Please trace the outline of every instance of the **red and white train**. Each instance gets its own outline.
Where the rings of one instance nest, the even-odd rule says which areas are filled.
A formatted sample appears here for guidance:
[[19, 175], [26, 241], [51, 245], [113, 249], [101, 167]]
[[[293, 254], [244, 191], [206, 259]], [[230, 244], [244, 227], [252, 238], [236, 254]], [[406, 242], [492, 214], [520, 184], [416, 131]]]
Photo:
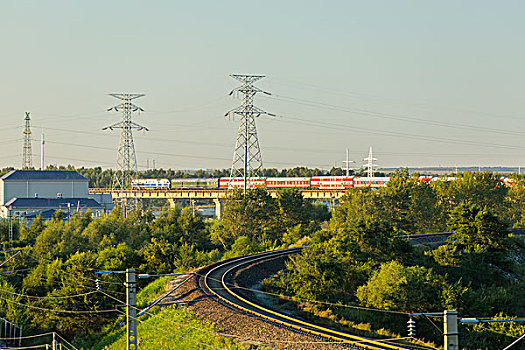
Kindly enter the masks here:
[[[248, 187], [253, 188], [280, 189], [292, 188], [307, 189], [332, 190], [338, 190], [352, 188], [362, 188], [366, 187], [375, 188], [384, 188], [390, 179], [389, 177], [365, 177], [343, 176], [317, 176], [315, 177], [253, 177], [248, 179]], [[174, 189], [221, 189], [244, 188], [244, 178], [234, 178], [224, 177], [222, 178], [190, 179], [183, 178], [179, 179], [137, 179], [132, 181], [132, 188], [137, 189], [147, 189], [160, 190], [169, 188]]]

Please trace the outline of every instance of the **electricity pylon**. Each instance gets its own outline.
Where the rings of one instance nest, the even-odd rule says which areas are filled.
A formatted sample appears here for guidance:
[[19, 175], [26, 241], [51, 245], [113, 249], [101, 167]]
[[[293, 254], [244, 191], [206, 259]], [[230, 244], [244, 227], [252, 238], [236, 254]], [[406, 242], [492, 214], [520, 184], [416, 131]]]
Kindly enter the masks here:
[[369, 153], [368, 157], [363, 159], [363, 160], [368, 162], [364, 166], [366, 169], [367, 167], [367, 177], [373, 177], [375, 171], [378, 166], [378, 165], [374, 162], [378, 160], [375, 158], [373, 158], [372, 147], [370, 147]]
[[[148, 128], [131, 121], [133, 112], [144, 110], [132, 102], [132, 100], [145, 96], [144, 94], [111, 94], [109, 95], [121, 100], [121, 103], [107, 110], [120, 111], [123, 119], [119, 122], [104, 128], [102, 130], [111, 129], [121, 129], [119, 146], [118, 147], [116, 167], [112, 184], [112, 190], [119, 189], [131, 189], [131, 181], [136, 177], [138, 170], [135, 149], [133, 139], [132, 130], [143, 130], [148, 131]], [[138, 208], [138, 199], [131, 199], [120, 203], [125, 214], [130, 211]]]
[[30, 112], [25, 112], [25, 128], [23, 132], [24, 136], [23, 161], [22, 169], [28, 169], [32, 168], [32, 147], [31, 140], [30, 117]]
[[250, 177], [259, 176], [263, 166], [262, 159], [256, 127], [255, 118], [261, 115], [267, 115], [274, 116], [274, 114], [268, 113], [253, 105], [254, 96], [258, 93], [263, 93], [269, 95], [271, 94], [254, 86], [255, 82], [265, 77], [261, 75], [239, 75], [235, 74], [230, 76], [241, 82], [241, 86], [234, 89], [229, 94], [242, 94], [242, 105], [225, 114], [225, 116], [232, 116], [239, 115], [240, 121], [233, 158], [230, 178], [241, 177], [244, 179], [244, 191], [246, 194], [246, 189], [250, 187], [249, 181]]

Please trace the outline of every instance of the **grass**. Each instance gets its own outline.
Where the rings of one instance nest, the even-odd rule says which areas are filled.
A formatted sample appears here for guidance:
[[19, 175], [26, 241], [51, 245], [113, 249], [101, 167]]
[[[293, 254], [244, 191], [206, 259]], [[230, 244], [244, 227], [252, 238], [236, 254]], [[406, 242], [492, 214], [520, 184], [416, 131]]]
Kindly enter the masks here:
[[[175, 306], [163, 307], [165, 308], [156, 307], [152, 309], [150, 313], [139, 318], [138, 327], [139, 350], [166, 350], [221, 349], [234, 350], [265, 349], [256, 345], [236, 343], [233, 338], [220, 336], [215, 333], [213, 325], [203, 320], [185, 308], [179, 308]], [[125, 320], [125, 315], [120, 315], [112, 330], [107, 332], [105, 336], [101, 338], [93, 348], [95, 350], [120, 350], [126, 348], [126, 327], [117, 325]], [[147, 306], [159, 295], [165, 291], [166, 284], [170, 281], [171, 277], [164, 277], [154, 281], [141, 290], [137, 296], [139, 308]]]

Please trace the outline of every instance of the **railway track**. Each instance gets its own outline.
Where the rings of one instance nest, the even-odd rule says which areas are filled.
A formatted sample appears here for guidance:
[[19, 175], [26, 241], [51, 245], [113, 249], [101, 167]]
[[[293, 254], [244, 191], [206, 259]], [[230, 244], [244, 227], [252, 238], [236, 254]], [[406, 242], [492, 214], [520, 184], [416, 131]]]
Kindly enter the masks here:
[[262, 306], [242, 296], [235, 291], [235, 286], [231, 281], [235, 273], [246, 266], [266, 260], [272, 259], [298, 253], [303, 249], [301, 247], [281, 250], [257, 254], [228, 260], [214, 264], [201, 271], [201, 276], [199, 283], [202, 289], [222, 302], [232, 307], [274, 323], [329, 340], [335, 343], [340, 343], [348, 348], [356, 349], [399, 350], [411, 349], [410, 347], [391, 344], [381, 341], [353, 335], [349, 334], [333, 329], [315, 324]]

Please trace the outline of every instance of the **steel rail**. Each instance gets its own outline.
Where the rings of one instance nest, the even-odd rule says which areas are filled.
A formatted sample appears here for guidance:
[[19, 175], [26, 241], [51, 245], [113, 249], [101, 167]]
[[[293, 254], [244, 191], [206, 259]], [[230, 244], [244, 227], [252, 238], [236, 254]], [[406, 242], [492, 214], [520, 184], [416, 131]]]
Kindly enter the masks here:
[[221, 301], [235, 308], [264, 319], [293, 329], [325, 338], [351, 346], [356, 349], [393, 350], [405, 350], [411, 348], [390, 344], [376, 340], [350, 334], [314, 324], [264, 307], [245, 298], [234, 292], [226, 281], [227, 277], [236, 270], [245, 265], [264, 260], [301, 252], [302, 247], [257, 254], [229, 260], [219, 263], [212, 267], [203, 277], [203, 283], [206, 290]]

